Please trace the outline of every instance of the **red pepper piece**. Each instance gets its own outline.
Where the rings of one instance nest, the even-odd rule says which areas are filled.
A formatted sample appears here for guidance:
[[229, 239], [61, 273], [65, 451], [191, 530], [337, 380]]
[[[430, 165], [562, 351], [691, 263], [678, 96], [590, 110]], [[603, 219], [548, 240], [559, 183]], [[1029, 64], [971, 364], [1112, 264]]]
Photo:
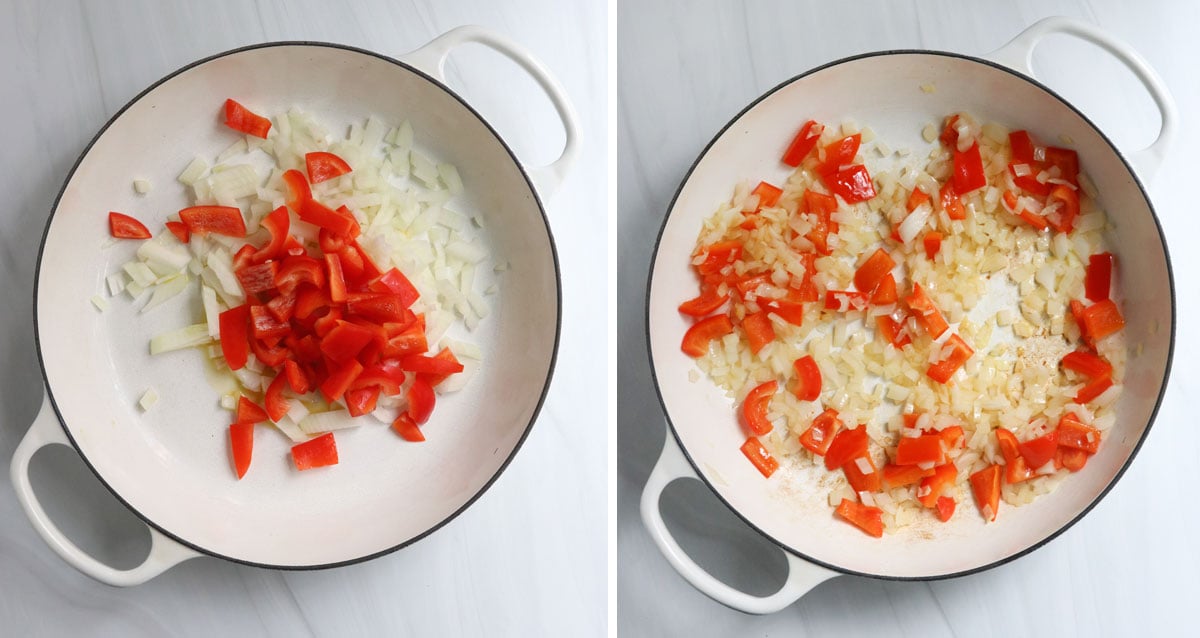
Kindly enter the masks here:
[[335, 254], [327, 254], [324, 256], [329, 285], [329, 295], [332, 302], [337, 303], [344, 303], [347, 299], [347, 288], [340, 258]]
[[884, 466], [882, 473], [883, 480], [891, 489], [919, 483], [924, 478], [933, 476], [935, 471], [932, 468], [925, 470], [915, 465], [902, 465], [889, 464]]
[[301, 219], [327, 230], [342, 237], [349, 238], [355, 235], [354, 231], [358, 226], [356, 220], [351, 216], [332, 210], [314, 199], [308, 199], [301, 202], [298, 214]]
[[256, 294], [275, 289], [275, 281], [278, 268], [277, 262], [271, 261], [269, 262], [246, 266], [234, 271], [246, 294]]
[[946, 522], [952, 517], [956, 507], [956, 502], [952, 497], [946, 496], [941, 496], [937, 499], [936, 506], [937, 516], [940, 521]]
[[957, 370], [962, 367], [965, 363], [974, 353], [973, 349], [960, 337], [956, 334], [952, 334], [943, 346], [934, 346], [946, 349], [949, 345], [952, 349], [949, 354], [943, 354], [943, 358], [930, 365], [927, 371], [927, 375], [939, 383], [946, 384]]
[[879, 248], [867, 258], [857, 270], [854, 276], [854, 283], [859, 291], [868, 294], [872, 293], [882, 280], [897, 264], [883, 248]]
[[180, 218], [191, 234], [202, 235], [213, 233], [239, 238], [246, 237], [246, 227], [241, 211], [237, 207], [217, 206], [194, 206], [179, 211]]
[[1086, 270], [1085, 281], [1086, 296], [1090, 301], [1097, 302], [1108, 300], [1109, 298], [1114, 260], [1114, 256], [1110, 253], [1105, 252], [1089, 256], [1089, 263]]
[[797, 398], [804, 401], [814, 401], [819, 398], [822, 387], [822, 376], [814, 358], [810, 354], [796, 360], [793, 365], [796, 373], [797, 384], [795, 391]]
[[1000, 465], [994, 464], [969, 476], [973, 493], [977, 504], [984, 518], [994, 522], [999, 510], [1000, 488]]
[[291, 449], [292, 458], [296, 469], [301, 471], [320, 467], [335, 465], [339, 462], [338, 454], [333, 434], [329, 432], [309, 441], [295, 445]]
[[727, 315], [716, 315], [697, 322], [685, 333], [682, 344], [682, 351], [692, 357], [702, 357], [707, 351], [709, 343], [714, 339], [722, 337], [733, 332], [733, 324]]
[[880, 335], [894, 347], [901, 348], [911, 343], [911, 336], [902, 331], [902, 323], [898, 322], [889, 315], [881, 315], [876, 317], [876, 325]]
[[254, 427], [254, 423], [236, 423], [229, 426], [229, 432], [231, 456], [238, 480], [242, 479], [248, 470], [252, 459]]
[[858, 164], [830, 173], [826, 181], [832, 191], [848, 203], [852, 204], [871, 200], [876, 194], [875, 189], [868, 170], [865, 166]]
[[801, 445], [820, 457], [826, 454], [841, 426], [841, 422], [835, 409], [829, 408], [815, 418], [810, 426], [799, 438]]
[[392, 422], [392, 428], [404, 439], [411, 442], [422, 442], [426, 440], [418, 425], [412, 419], [407, 413], [402, 413]]
[[771, 423], [767, 418], [767, 407], [778, 387], [777, 381], [772, 380], [757, 386], [749, 392], [743, 402], [742, 411], [747, 427], [751, 433], [760, 436], [769, 433], [773, 427]]
[[867, 455], [868, 439], [864, 425], [851, 429], [843, 429], [836, 435], [826, 451], [824, 460], [826, 468], [831, 471], [841, 467], [851, 460]]
[[233, 99], [226, 99], [224, 106], [225, 125], [234, 130], [250, 135], [266, 139], [271, 127], [270, 120], [254, 113]]
[[[842, 470], [852, 489], [856, 492], [879, 492], [882, 488], [882, 478], [869, 455], [864, 455], [851, 459], [842, 466]], [[864, 471], [860, 466], [859, 461], [864, 461], [870, 471]]]
[[773, 326], [766, 312], [761, 312], [749, 314], [744, 317], [742, 323], [751, 351], [756, 354], [764, 347], [775, 339], [775, 334]]
[[926, 233], [923, 239], [924, 248], [928, 259], [933, 260], [940, 251], [943, 237], [941, 233], [936, 231], [931, 231]]
[[1078, 404], [1085, 404], [1093, 400], [1098, 397], [1114, 385], [1112, 377], [1099, 377], [1092, 380], [1082, 388], [1079, 391], [1073, 401]]
[[268, 244], [257, 250], [251, 258], [252, 263], [260, 264], [268, 260], [281, 257], [285, 241], [289, 235], [290, 223], [290, 216], [285, 206], [280, 206], [265, 217], [261, 225], [271, 233], [271, 239]]
[[295, 169], [289, 169], [283, 173], [282, 178], [288, 188], [289, 196], [286, 201], [286, 205], [298, 214], [303, 202], [312, 199], [311, 188], [303, 173]]
[[951, 220], [966, 220], [966, 214], [965, 208], [957, 191], [952, 182], [949, 182], [942, 186], [939, 196], [940, 202], [943, 209]]
[[416, 424], [421, 425], [427, 422], [432, 413], [436, 402], [436, 398], [431, 385], [419, 375], [413, 381], [407, 393], [408, 405], [407, 414]]
[[270, 418], [273, 422], [277, 422], [287, 414], [290, 408], [290, 402], [282, 395], [286, 382], [286, 375], [281, 373], [276, 376], [269, 385], [264, 394], [264, 408]]
[[244, 396], [240, 396], [238, 401], [235, 419], [235, 423], [255, 424], [263, 422], [269, 419], [267, 412], [252, 401]]
[[1082, 309], [1082, 313], [1087, 335], [1093, 340], [1098, 341], [1121, 330], [1125, 323], [1118, 307], [1111, 299], [1107, 299]]
[[1035, 471], [1054, 459], [1055, 451], [1058, 445], [1056, 431], [1051, 431], [1042, 436], [1020, 443], [1018, 448], [1028, 467]]
[[134, 239], [149, 239], [152, 235], [145, 225], [136, 219], [128, 215], [114, 211], [108, 213], [108, 218], [111, 236], [115, 238]]
[[854, 525], [869, 535], [880, 539], [883, 533], [882, 510], [876, 507], [867, 506], [844, 498], [835, 510], [837, 515]]
[[166, 227], [180, 242], [185, 244], [190, 242], [190, 232], [185, 224], [179, 221], [166, 221]]
[[933, 470], [933, 475], [923, 478], [917, 492], [919, 502], [926, 508], [935, 508], [937, 499], [944, 494], [946, 490], [952, 488], [957, 480], [957, 467], [952, 462], [937, 466]]
[[760, 472], [765, 478], [769, 478], [779, 467], [779, 463], [762, 444], [756, 437], [750, 436], [743, 444], [740, 449], [743, 453]]
[[320, 391], [327, 401], [335, 401], [341, 398], [363, 369], [362, 363], [352, 358], [330, 369], [327, 377], [319, 385]]
[[824, 306], [826, 310], [841, 311], [849, 311], [862, 310], [867, 307], [869, 300], [869, 295], [863, 292], [851, 291], [827, 290], [826, 293]]
[[781, 161], [788, 166], [797, 167], [813, 149], [819, 140], [824, 127], [814, 121], [810, 120], [803, 125], [790, 144]]
[[349, 414], [353, 417], [361, 416], [374, 411], [380, 394], [380, 388], [377, 386], [373, 387], [347, 390], [344, 396]]
[[1061, 417], [1057, 430], [1057, 442], [1059, 446], [1083, 451], [1088, 454], [1095, 454], [1098, 450], [1101, 440], [1101, 433], [1098, 429], [1085, 424], [1073, 413], [1068, 412]]
[[341, 158], [333, 153], [325, 152], [310, 152], [305, 155], [306, 168], [310, 182], [314, 184], [323, 182], [351, 172], [351, 167]]
[[296, 361], [289, 359], [284, 362], [284, 374], [291, 389], [298, 394], [306, 394], [311, 388], [311, 384], [307, 375]]
[[249, 356], [248, 327], [250, 316], [250, 305], [244, 304], [220, 313], [218, 320], [219, 326], [220, 342], [223, 356], [231, 370], [238, 370], [245, 366]]
[[955, 147], [953, 151], [953, 184], [955, 192], [960, 195], [965, 194], [987, 185], [987, 180], [984, 170], [978, 142], [965, 151], [961, 152]]
[[938, 434], [928, 434], [917, 437], [901, 437], [898, 444], [894, 461], [896, 465], [916, 465], [927, 463], [940, 464], [944, 459], [944, 452], [942, 446], [942, 437]]

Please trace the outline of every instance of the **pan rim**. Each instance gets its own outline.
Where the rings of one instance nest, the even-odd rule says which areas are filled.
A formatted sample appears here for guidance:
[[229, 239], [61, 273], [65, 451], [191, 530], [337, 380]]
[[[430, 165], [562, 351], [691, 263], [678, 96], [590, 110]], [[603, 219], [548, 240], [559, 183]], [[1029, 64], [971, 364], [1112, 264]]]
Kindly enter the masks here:
[[[746, 525], [781, 549], [809, 562], [842, 574], [889, 581], [932, 581], [962, 577], [985, 571], [1016, 560], [1048, 544], [1088, 514], [1117, 484], [1134, 460], [1148, 436], [1160, 409], [1169, 383], [1176, 340], [1177, 309], [1173, 269], [1164, 232], [1157, 213], [1141, 179], [1124, 155], [1101, 129], [1069, 101], [1036, 79], [1001, 64], [979, 57], [954, 52], [926, 49], [889, 49], [843, 57], [812, 68], [782, 81], [760, 95], [739, 111], [712, 137], [686, 171], [669, 203], [654, 244], [648, 271], [644, 303], [645, 322], [643, 327], [654, 390], [671, 436], [698, 478], [721, 503]], [[1167, 355], [1160, 388], [1144, 430], [1125, 461], [1095, 498], [1076, 515], [1056, 530], [1017, 552], [996, 560], [964, 570], [927, 575], [905, 576], [859, 571], [821, 560], [780, 541], [747, 518], [722, 495], [704, 473], [683, 442], [667, 408], [651, 349], [650, 298], [661, 243], [677, 201], [694, 172], [715, 144], [747, 113], [785, 87], [823, 70], [859, 60], [894, 55], [928, 55], [969, 61], [1002, 71], [1031, 84], [1075, 113], [1100, 137], [1129, 173], [1147, 206], [1159, 238], [1165, 260], [1171, 312]]]
[[[555, 372], [562, 330], [562, 289], [561, 268], [556, 245], [543, 201], [528, 172], [509, 145], [490, 123], [461, 96], [449, 87], [423, 71], [401, 60], [370, 50], [346, 44], [307, 40], [286, 40], [260, 43], [235, 48], [204, 57], [180, 67], [151, 84], [132, 98], [113, 114], [85, 146], [74, 162], [54, 200], [43, 231], [36, 262], [33, 295], [34, 343], [46, 396], [67, 439], [89, 470], [118, 501], [147, 525], [175, 541], [201, 554], [248, 566], [289, 571], [306, 571], [336, 568], [365, 562], [394, 552], [414, 544], [440, 529], [456, 518], [486, 493], [509, 466], [527, 439], [544, 405]], [[511, 450], [492, 476], [463, 504], [426, 530], [398, 544], [361, 556], [333, 562], [299, 565], [266, 563], [234, 557], [198, 545], [162, 527], [131, 504], [106, 481], [77, 443], [62, 415], [50, 383], [42, 350], [38, 300], [41, 282], [42, 262], [49, 233], [62, 198], [80, 165], [98, 141], [125, 112], [161, 85], [190, 70], [215, 60], [254, 50], [288, 46], [327, 48], [368, 56], [392, 64], [429, 82], [455, 100], [484, 125], [504, 150], [517, 169], [533, 197], [547, 237], [554, 271], [555, 291], [555, 329], [546, 377], [529, 420]]]

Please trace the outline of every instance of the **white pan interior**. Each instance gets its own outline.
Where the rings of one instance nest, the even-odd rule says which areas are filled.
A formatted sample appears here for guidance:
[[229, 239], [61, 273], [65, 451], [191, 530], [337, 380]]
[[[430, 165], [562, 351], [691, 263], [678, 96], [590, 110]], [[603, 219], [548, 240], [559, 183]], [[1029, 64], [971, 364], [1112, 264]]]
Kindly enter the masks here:
[[[1172, 291], [1164, 243], [1148, 202], [1126, 164], [1093, 126], [1051, 93], [1011, 72], [957, 56], [914, 52], [876, 55], [840, 62], [785, 84], [740, 115], [701, 156], [679, 192], [663, 228], [651, 271], [648, 326], [654, 374], [671, 426], [697, 471], [726, 503], [753, 526], [791, 551], [844, 571], [889, 577], [908, 578], [956, 574], [986, 566], [1033, 548], [1071, 523], [1105, 492], [1129, 460], [1156, 410], [1170, 357], [1172, 332]], [[894, 148], [909, 147], [918, 158], [931, 148], [920, 137], [922, 127], [960, 109], [1017, 128], [1027, 128], [1040, 140], [1057, 140], [1060, 133], [1072, 138], [1084, 168], [1098, 185], [1101, 201], [1115, 227], [1107, 239], [1117, 256], [1129, 351], [1125, 387], [1117, 409], [1117, 424], [1082, 472], [1068, 478], [1054, 493], [1020, 509], [1004, 505], [996, 522], [986, 525], [980, 515], [956, 516], [946, 525], [933, 518], [877, 540], [834, 518], [826, 489], [815, 484], [823, 469], [811, 475], [788, 462], [768, 481], [738, 451], [744, 437], [731, 402], [705, 378], [690, 383], [688, 373], [695, 365], [678, 347], [689, 323], [677, 310], [678, 304], [694, 295], [697, 283], [688, 263], [702, 222], [741, 180], [781, 182], [788, 169], [777, 160], [801, 123], [808, 118], [835, 124], [849, 117], [871, 128]], [[976, 513], [974, 502], [959, 503], [971, 515]], [[935, 83], [936, 93], [924, 93], [920, 86]]]
[[[321, 566], [355, 560], [399, 547], [444, 523], [485, 489], [511, 458], [531, 425], [549, 381], [558, 334], [559, 298], [556, 264], [548, 226], [531, 185], [505, 145], [481, 119], [444, 88], [401, 65], [366, 52], [328, 46], [296, 44], [255, 48], [221, 56], [180, 72], [140, 96], [99, 136], [70, 177], [49, 225], [38, 273], [36, 315], [40, 351], [50, 392], [65, 427], [90, 466], [117, 495], [147, 521], [200, 550], [238, 561], [282, 567]], [[337, 466], [299, 473], [290, 468], [289, 440], [266, 426], [257, 429], [253, 465], [244, 480], [236, 480], [230, 467], [227, 434], [230, 412], [220, 409], [197, 350], [150, 357], [147, 344], [151, 335], [201, 320], [199, 300], [176, 300], [140, 316], [126, 297], [115, 298], [108, 313], [97, 313], [88, 300], [103, 290], [104, 277], [132, 257], [136, 244], [127, 241], [106, 249], [108, 210], [131, 212], [157, 234], [167, 216], [188, 204], [176, 176], [196, 154], [211, 158], [237, 138], [219, 124], [221, 104], [231, 96], [261, 114], [279, 114], [295, 106], [312, 113], [338, 134], [373, 113], [395, 126], [407, 118], [416, 130], [418, 149], [458, 167], [467, 191], [451, 202], [456, 211], [481, 215], [492, 261], [480, 264], [481, 291], [494, 279], [500, 292], [490, 297], [491, 313], [473, 334], [457, 326], [450, 335], [481, 345], [485, 361], [464, 390], [441, 397], [422, 444], [406, 443], [378, 420], [336, 435], [341, 462]], [[144, 415], [137, 407], [138, 398], [153, 384], [163, 398]], [[135, 196], [130, 184], [134, 178], [149, 178], [155, 186], [147, 197]], [[492, 263], [510, 265], [506, 272], [492, 273]]]

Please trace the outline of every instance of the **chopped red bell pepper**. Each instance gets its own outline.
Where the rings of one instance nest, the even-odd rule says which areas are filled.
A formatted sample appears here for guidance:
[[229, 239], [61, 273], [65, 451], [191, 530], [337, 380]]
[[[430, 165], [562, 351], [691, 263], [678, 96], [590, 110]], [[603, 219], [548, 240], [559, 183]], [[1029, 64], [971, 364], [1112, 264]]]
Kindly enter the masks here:
[[339, 462], [338, 454], [333, 433], [329, 432], [313, 439], [296, 445], [291, 448], [293, 462], [297, 470], [306, 470], [321, 467], [335, 465]]
[[[948, 340], [941, 346], [943, 350], [942, 357], [928, 368], [927, 375], [939, 383], [946, 384], [957, 370], [962, 367], [965, 363], [974, 353], [973, 349], [960, 337], [956, 334], [951, 334]], [[950, 348], [950, 353], [944, 352]]]
[[412, 419], [408, 414], [401, 412], [392, 423], [392, 429], [404, 439], [411, 442], [422, 442], [426, 440], [418, 425]]
[[464, 368], [462, 364], [454, 360], [436, 356], [431, 357], [420, 354], [409, 354], [399, 359], [399, 365], [401, 369], [424, 375], [447, 375], [462, 372]]
[[436, 360], [442, 361], [452, 366], [455, 371], [449, 372], [450, 368], [446, 368], [447, 371], [435, 373], [423, 373], [425, 379], [430, 385], [435, 387], [454, 374], [460, 373], [463, 369], [463, 365], [448, 348], [444, 347], [433, 357]]
[[826, 181], [832, 191], [848, 203], [852, 204], [867, 201], [875, 197], [876, 192], [868, 170], [864, 165], [858, 164], [829, 173]]
[[329, 294], [331, 301], [337, 303], [344, 303], [347, 299], [347, 287], [343, 272], [340, 257], [336, 254], [327, 254], [324, 256], [326, 268], [328, 274]]
[[883, 480], [888, 486], [891, 489], [917, 484], [924, 478], [933, 476], [936, 471], [932, 468], [927, 470], [915, 465], [904, 465], [886, 464], [882, 470]]
[[1044, 435], [1018, 444], [1018, 448], [1028, 467], [1035, 471], [1054, 459], [1055, 451], [1058, 445], [1056, 431], [1050, 431]]
[[855, 134], [841, 139], [825, 147], [825, 158], [823, 165], [827, 170], [836, 171], [852, 163], [858, 152], [861, 142], [861, 134]]
[[950, 327], [940, 312], [929, 297], [918, 283], [913, 282], [912, 293], [904, 299], [906, 304], [930, 337], [937, 339]]
[[190, 232], [185, 224], [180, 221], [166, 221], [166, 227], [180, 242], [185, 244], [190, 242]]
[[824, 127], [815, 121], [809, 120], [803, 125], [790, 144], [781, 161], [788, 166], [797, 167], [813, 149], [819, 140]]
[[363, 370], [363, 366], [355, 359], [351, 358], [329, 370], [326, 379], [319, 384], [319, 389], [327, 401], [335, 401], [341, 398], [356, 378]]
[[851, 460], [867, 455], [868, 447], [868, 439], [864, 425], [860, 425], [852, 429], [844, 429], [837, 433], [825, 453], [824, 461], [827, 470], [833, 470], [841, 467]]
[[728, 301], [728, 295], [720, 295], [715, 287], [709, 286], [701, 288], [701, 293], [698, 297], [680, 304], [679, 311], [684, 314], [695, 317], [703, 317], [713, 313]]
[[296, 361], [289, 359], [284, 361], [284, 371], [288, 384], [292, 390], [298, 394], [306, 394], [311, 388], [311, 384], [307, 375]]
[[[850, 460], [842, 465], [842, 470], [850, 486], [856, 493], [865, 492], [879, 492], [882, 488], [881, 475], [868, 453]], [[866, 465], [869, 471], [864, 470], [859, 463]]]
[[388, 396], [396, 396], [400, 394], [401, 387], [406, 378], [406, 374], [401, 368], [398, 361], [390, 359], [365, 367], [352, 384], [351, 389], [359, 389], [369, 387], [378, 387], [382, 393]]
[[346, 304], [346, 314], [356, 316], [377, 323], [398, 322], [403, 320], [408, 312], [399, 295], [375, 293], [348, 293]]
[[113, 211], [108, 213], [108, 218], [111, 236], [115, 238], [132, 239], [148, 239], [152, 237], [150, 232], [145, 225], [133, 217], [117, 212]]
[[943, 522], [947, 522], [953, 515], [956, 508], [956, 502], [952, 497], [946, 496], [940, 496], [936, 502], [936, 509], [938, 519]]
[[238, 370], [245, 366], [249, 356], [248, 327], [250, 319], [250, 305], [244, 304], [221, 312], [218, 318], [220, 341], [222, 352], [227, 364], [231, 370]]
[[878, 332], [889, 343], [894, 347], [898, 348], [902, 348], [907, 345], [911, 344], [911, 337], [903, 327], [902, 323], [896, 321], [891, 315], [880, 315], [876, 317], [876, 324]]
[[786, 300], [782, 300], [760, 301], [760, 304], [768, 314], [775, 314], [788, 323], [798, 326], [803, 325], [804, 315], [805, 310], [803, 303]]
[[350, 416], [355, 417], [360, 416], [374, 411], [380, 394], [380, 389], [377, 385], [373, 387], [346, 390], [344, 397]]
[[232, 99], [226, 99], [224, 106], [225, 125], [234, 130], [250, 135], [266, 139], [272, 124], [269, 119], [258, 115], [252, 112], [243, 105]]
[[335, 327], [321, 339], [320, 344], [321, 351], [332, 361], [340, 363], [355, 357], [374, 337], [374, 332], [362, 326], [340, 320]]
[[1076, 472], [1082, 469], [1086, 464], [1089, 454], [1083, 450], [1060, 447], [1058, 451], [1060, 458], [1061, 466], [1066, 468], [1072, 472]]
[[748, 429], [754, 435], [764, 435], [770, 432], [773, 427], [771, 423], [767, 418], [767, 407], [778, 387], [777, 381], [771, 380], [757, 386], [749, 392], [743, 402], [742, 412]]
[[1001, 454], [1005, 461], [1005, 479], [1008, 484], [1015, 484], [1034, 477], [1033, 468], [1029, 467], [1020, 451], [1020, 443], [1012, 432], [1004, 428], [997, 428], [995, 433]]
[[288, 348], [281, 346], [272, 346], [262, 340], [252, 337], [249, 341], [251, 350], [257, 359], [262, 363], [268, 366], [275, 367], [280, 366], [285, 361], [289, 354]]
[[269, 419], [267, 412], [252, 401], [244, 396], [240, 396], [238, 402], [236, 410], [235, 423], [255, 424], [263, 422]]
[[1032, 164], [1035, 160], [1035, 149], [1032, 141], [1027, 131], [1023, 130], [1009, 132], [1009, 138], [1011, 149], [1011, 155], [1014, 161], [1028, 164]]
[[764, 347], [775, 339], [775, 332], [771, 321], [765, 312], [761, 312], [749, 314], [744, 317], [742, 323], [751, 351], [756, 354]]
[[1085, 277], [1085, 284], [1086, 296], [1090, 301], [1097, 302], [1109, 299], [1114, 260], [1114, 256], [1109, 252], [1090, 255]]
[[947, 182], [940, 190], [939, 198], [942, 208], [946, 213], [949, 219], [954, 220], [966, 220], [966, 211], [959, 194], [955, 188], [952, 182]]
[[917, 492], [918, 500], [925, 508], [935, 508], [937, 499], [944, 494], [946, 490], [953, 487], [957, 479], [957, 469], [952, 461], [935, 467], [931, 476], [923, 478]]
[[995, 521], [999, 509], [1000, 491], [1000, 465], [994, 464], [971, 475], [970, 480], [976, 502], [984, 518], [991, 521]]
[[[307, 284], [314, 287], [314, 292], [308, 294], [317, 294], [316, 289], [324, 289], [326, 280], [325, 272], [320, 261], [306, 255], [290, 256], [283, 259], [276, 271], [273, 284], [281, 293], [286, 294], [296, 290], [302, 284]], [[330, 301], [326, 300], [323, 305], [328, 305]], [[307, 312], [299, 316], [307, 316]]]
[[351, 167], [340, 157], [332, 153], [319, 151], [305, 153], [305, 163], [309, 179], [312, 184], [320, 183], [351, 172]]
[[929, 434], [916, 437], [901, 437], [897, 445], [894, 461], [895, 465], [917, 465], [931, 463], [935, 465], [940, 464], [944, 461], [945, 454], [942, 445], [942, 437], [938, 434]]
[[762, 444], [756, 437], [750, 436], [743, 444], [740, 449], [743, 453], [760, 472], [765, 478], [769, 478], [779, 467], [779, 463]]
[[978, 143], [976, 141], [968, 150], [960, 152], [956, 146], [953, 150], [953, 184], [955, 192], [960, 195], [965, 194], [987, 185], [987, 181]]
[[796, 397], [803, 401], [815, 401], [819, 398], [822, 387], [822, 378], [820, 370], [812, 355], [807, 355], [795, 360], [793, 365], [797, 380], [795, 391]]
[[288, 188], [289, 194], [285, 204], [293, 211], [299, 214], [300, 209], [305, 201], [312, 199], [312, 195], [310, 186], [303, 173], [295, 169], [289, 169], [283, 173], [282, 178]]
[[772, 208], [776, 206], [783, 192], [783, 190], [765, 181], [761, 181], [750, 194], [758, 197], [758, 205], [756, 211], [765, 208]]
[[407, 413], [417, 425], [422, 425], [427, 422], [435, 406], [436, 398], [431, 385], [419, 375], [413, 381], [407, 393], [408, 405]]
[[906, 210], [910, 213], [922, 205], [930, 204], [931, 200], [928, 194], [919, 188], [914, 188], [909, 197], [906, 203]]
[[885, 276], [895, 267], [896, 263], [884, 248], [878, 248], [859, 267], [855, 273], [854, 278], [855, 285], [859, 291], [868, 294], [872, 293]]
[[1086, 404], [1098, 397], [1114, 385], [1114, 382], [1110, 376], [1094, 378], [1081, 388], [1074, 399], [1074, 402], [1078, 404]]
[[[1038, 197], [1045, 197], [1049, 195], [1052, 189], [1052, 184], [1038, 181], [1037, 175], [1040, 171], [1040, 165], [1032, 163], [1020, 162], [1011, 162], [1008, 166], [1009, 172], [1012, 176], [1014, 184], [1020, 189]], [[1022, 171], [1018, 169], [1024, 167]]]
[[881, 538], [883, 533], [882, 510], [876, 507], [867, 506], [844, 498], [835, 510], [836, 514], [857, 527], [871, 536]]
[[801, 445], [820, 457], [826, 454], [836, 434], [841, 427], [841, 423], [836, 410], [829, 408], [814, 419], [811, 425], [799, 438]]
[[827, 290], [826, 293], [824, 306], [826, 310], [843, 311], [847, 311], [862, 310], [866, 308], [869, 302], [869, 295], [863, 292], [851, 291]]
[[1112, 299], [1107, 299], [1082, 309], [1082, 313], [1087, 335], [1095, 341], [1099, 341], [1121, 330], [1125, 323], [1118, 307]]
[[1098, 429], [1083, 423], [1074, 413], [1068, 412], [1061, 417], [1057, 430], [1057, 442], [1059, 446], [1083, 451], [1088, 454], [1095, 454], [1098, 450], [1101, 440], [1101, 433]]
[[1054, 167], [1058, 167], [1061, 173], [1061, 178], [1077, 187], [1078, 183], [1079, 162], [1077, 152], [1073, 150], [1057, 147], [1045, 147], [1045, 163], [1049, 166]]
[[254, 338], [263, 340], [282, 337], [290, 334], [291, 328], [289, 324], [278, 321], [264, 305], [250, 305], [250, 321]]
[[301, 202], [298, 214], [301, 219], [327, 230], [337, 235], [348, 238], [354, 236], [354, 231], [358, 226], [356, 220], [352, 217], [328, 208], [314, 199], [308, 199]]
[[934, 260], [940, 250], [943, 238], [941, 233], [936, 231], [931, 231], [926, 233], [923, 239], [924, 248], [928, 259]]
[[290, 217], [288, 210], [285, 206], [280, 206], [265, 217], [261, 225], [271, 233], [271, 240], [264, 246], [254, 253], [251, 259], [252, 263], [260, 264], [268, 260], [281, 257], [285, 241], [289, 237]]
[[285, 416], [290, 409], [290, 401], [283, 396], [283, 391], [287, 383], [285, 374], [280, 373], [272, 380], [264, 394], [264, 408], [270, 418], [273, 422], [277, 422]]
[[229, 435], [232, 461], [238, 480], [242, 479], [248, 470], [251, 462], [253, 449], [254, 423], [242, 422], [229, 425]]
[[266, 306], [269, 312], [279, 321], [285, 323], [289, 321], [294, 314], [296, 305], [296, 296], [294, 292], [290, 294], [281, 294], [272, 298], [267, 302]]
[[944, 121], [943, 131], [939, 136], [939, 141], [945, 146], [952, 149], [956, 149], [959, 135], [956, 126], [959, 119], [959, 115], [955, 114], [946, 117]]
[[1078, 216], [1080, 208], [1079, 196], [1075, 189], [1065, 185], [1057, 184], [1048, 192], [1047, 207], [1058, 202], [1062, 207], [1046, 215], [1046, 222], [1059, 232], [1070, 233], [1073, 229], [1074, 220]]
[[202, 236], [211, 233], [241, 238], [246, 236], [246, 227], [240, 208], [224, 206], [193, 206], [179, 211], [179, 217], [187, 227], [190, 233]]
[[894, 276], [889, 271], [880, 281], [871, 295], [870, 303], [878, 306], [894, 304], [898, 301], [898, 291]]
[[250, 265], [237, 269], [235, 273], [244, 291], [248, 294], [256, 294], [265, 292], [275, 288], [275, 279], [278, 269], [278, 262], [271, 261], [254, 265]]
[[743, 248], [741, 242], [736, 240], [727, 240], [710, 245], [701, 250], [698, 254], [705, 254], [705, 259], [694, 267], [701, 276], [718, 273], [724, 267], [740, 259]]
[[1113, 370], [1112, 365], [1101, 357], [1085, 350], [1078, 350], [1065, 354], [1062, 360], [1062, 368], [1074, 371], [1090, 378], [1111, 376]]

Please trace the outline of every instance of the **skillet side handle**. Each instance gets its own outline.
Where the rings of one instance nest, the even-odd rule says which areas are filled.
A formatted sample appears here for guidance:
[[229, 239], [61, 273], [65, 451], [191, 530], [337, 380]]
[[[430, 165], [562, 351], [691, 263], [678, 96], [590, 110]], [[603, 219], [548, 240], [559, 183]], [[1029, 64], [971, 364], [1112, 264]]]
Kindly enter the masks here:
[[455, 28], [439, 36], [424, 46], [401, 57], [401, 61], [411, 65], [432, 76], [442, 83], [446, 84], [444, 69], [446, 59], [451, 50], [465, 43], [482, 44], [507, 57], [519, 65], [534, 78], [551, 100], [563, 124], [566, 138], [564, 147], [558, 159], [543, 167], [532, 169], [530, 173], [538, 192], [546, 198], [554, 194], [578, 157], [580, 135], [577, 115], [563, 88], [543, 65], [524, 48], [505, 37], [478, 26], [468, 25]]
[[62, 533], [45, 512], [32, 488], [28, 470], [30, 461], [38, 450], [48, 445], [71, 445], [60, 425], [47, 395], [37, 417], [15, 451], [10, 469], [11, 478], [19, 501], [31, 523], [42, 538], [59, 556], [77, 570], [103, 583], [114, 586], [129, 586], [141, 584], [183, 561], [201, 555], [154, 529], [150, 528], [152, 544], [148, 555], [141, 565], [128, 570], [117, 570], [99, 561], [83, 551]]
[[668, 431], [663, 451], [642, 493], [641, 512], [644, 524], [661, 552], [675, 570], [701, 592], [725, 606], [750, 614], [767, 614], [779, 611], [790, 605], [819, 584], [838, 573], [806, 561], [788, 552], [783, 552], [788, 562], [788, 575], [782, 587], [775, 593], [765, 597], [754, 596], [738, 590], [718, 580], [691, 559], [673, 537], [663, 521], [659, 505], [663, 490], [673, 481], [680, 478], [699, 480]]
[[1160, 112], [1161, 128], [1158, 137], [1148, 147], [1130, 154], [1134, 167], [1147, 183], [1152, 182], [1166, 153], [1177, 133], [1178, 115], [1174, 100], [1157, 72], [1131, 47], [1090, 24], [1064, 17], [1050, 17], [1033, 24], [1006, 44], [984, 57], [992, 61], [1011, 68], [1030, 77], [1034, 77], [1032, 66], [1032, 54], [1037, 45], [1045, 36], [1056, 33], [1071, 35], [1097, 45], [1115, 57], [1133, 72], [1151, 96]]

